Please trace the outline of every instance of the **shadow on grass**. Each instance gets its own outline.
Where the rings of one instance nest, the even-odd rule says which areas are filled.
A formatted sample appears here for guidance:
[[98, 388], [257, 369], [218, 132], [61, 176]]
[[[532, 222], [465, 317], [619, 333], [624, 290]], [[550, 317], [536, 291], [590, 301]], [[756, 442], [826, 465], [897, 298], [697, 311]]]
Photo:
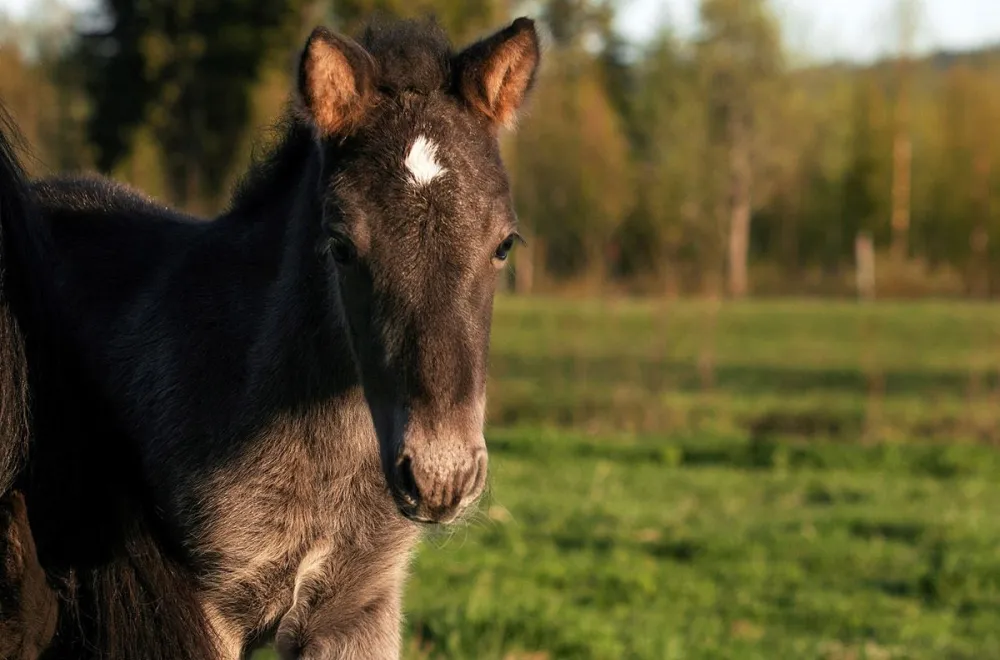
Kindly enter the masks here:
[[[869, 445], [765, 436], [739, 437], [690, 437], [678, 439], [653, 436], [640, 436], [614, 441], [602, 441], [583, 435], [568, 435], [558, 442], [532, 442], [530, 430], [508, 430], [491, 435], [488, 442], [492, 455], [517, 457], [556, 464], [575, 460], [608, 461], [624, 466], [641, 465], [657, 465], [673, 469], [722, 468], [758, 471], [781, 469], [822, 471], [835, 470], [884, 471], [946, 480], [991, 473], [1000, 467], [1000, 453], [994, 447], [974, 444], [959, 445], [913, 442], [902, 445], [886, 443]], [[807, 503], [821, 506], [830, 499], [862, 501], [864, 494], [835, 494], [817, 489], [807, 495]]]
[[[541, 384], [574, 384], [584, 378], [610, 384], [626, 382], [654, 391], [667, 387], [673, 391], [694, 392], [702, 390], [703, 384], [696, 360], [683, 361], [644, 356], [610, 353], [597, 356], [530, 356], [502, 352], [491, 355], [491, 373], [498, 378], [526, 379]], [[734, 394], [759, 395], [763, 393], [786, 394], [846, 392], [851, 393], [867, 392], [869, 377], [858, 367], [801, 367], [791, 363], [786, 366], [761, 365], [717, 364], [714, 370], [714, 389]], [[902, 370], [894, 369], [883, 372], [885, 391], [896, 395], [949, 394], [965, 396], [970, 386], [970, 369], [964, 367], [946, 370], [926, 368]], [[977, 384], [982, 390], [995, 390], [1000, 384], [1000, 377], [995, 371], [984, 368], [976, 374]]]
[[849, 525], [850, 534], [863, 540], [883, 539], [913, 546], [918, 545], [923, 538], [927, 529], [925, 525], [920, 523], [893, 521], [878, 521], [856, 520]]

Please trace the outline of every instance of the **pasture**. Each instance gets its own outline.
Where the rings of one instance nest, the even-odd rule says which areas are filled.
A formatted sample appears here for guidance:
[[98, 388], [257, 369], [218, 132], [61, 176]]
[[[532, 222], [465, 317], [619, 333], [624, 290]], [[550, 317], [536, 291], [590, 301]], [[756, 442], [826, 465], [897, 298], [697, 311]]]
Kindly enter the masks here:
[[494, 326], [490, 420], [492, 488], [480, 514], [456, 531], [435, 535], [422, 544], [407, 593], [407, 658], [547, 659], [792, 658], [1000, 658], [1000, 332], [1000, 309], [977, 304], [760, 302], [713, 307], [708, 303], [605, 303], [499, 299]]

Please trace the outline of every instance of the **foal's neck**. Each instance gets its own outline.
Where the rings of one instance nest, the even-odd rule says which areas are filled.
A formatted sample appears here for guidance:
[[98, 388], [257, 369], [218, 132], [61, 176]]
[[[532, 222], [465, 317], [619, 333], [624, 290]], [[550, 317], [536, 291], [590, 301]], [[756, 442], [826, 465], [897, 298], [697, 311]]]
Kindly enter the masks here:
[[337, 298], [334, 278], [318, 249], [321, 232], [321, 202], [319, 195], [320, 158], [311, 134], [294, 125], [271, 157], [252, 171], [237, 196], [231, 214], [240, 224], [257, 226], [257, 249], [278, 259], [275, 274], [265, 293], [266, 306], [257, 340], [250, 350], [251, 398], [261, 406], [304, 412], [332, 402], [356, 401], [359, 384]]

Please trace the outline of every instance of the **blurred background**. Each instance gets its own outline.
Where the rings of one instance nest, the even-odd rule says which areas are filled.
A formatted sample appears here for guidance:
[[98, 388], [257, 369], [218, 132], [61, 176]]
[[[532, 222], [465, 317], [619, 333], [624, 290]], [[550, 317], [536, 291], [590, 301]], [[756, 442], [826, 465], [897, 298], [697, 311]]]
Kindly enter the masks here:
[[544, 69], [519, 130], [503, 141], [527, 244], [503, 278], [495, 316], [489, 420], [493, 483], [480, 514], [463, 527], [433, 535], [421, 548], [407, 595], [406, 658], [564, 658], [977, 658], [1000, 658], [1000, 310], [990, 302], [1000, 291], [1000, 12], [994, 0], [478, 0], [0, 0], [0, 93], [33, 145], [32, 171], [99, 170], [199, 214], [219, 211], [253, 151], [262, 149], [288, 98], [298, 47], [317, 22], [352, 31], [375, 11], [405, 16], [433, 11], [458, 42], [472, 39], [524, 12], [543, 21], [547, 45]]

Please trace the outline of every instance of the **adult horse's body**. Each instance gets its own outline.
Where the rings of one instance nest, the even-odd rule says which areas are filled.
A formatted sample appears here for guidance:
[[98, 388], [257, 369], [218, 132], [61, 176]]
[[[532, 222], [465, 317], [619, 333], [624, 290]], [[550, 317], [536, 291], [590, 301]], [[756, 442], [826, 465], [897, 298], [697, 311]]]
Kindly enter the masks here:
[[419, 522], [449, 522], [479, 496], [485, 483], [485, 372], [495, 275], [517, 235], [496, 130], [511, 121], [531, 84], [538, 61], [538, 41], [532, 22], [521, 20], [456, 55], [438, 29], [426, 23], [403, 23], [367, 31], [360, 45], [319, 28], [310, 36], [300, 64], [297, 108], [279, 148], [247, 177], [226, 214], [209, 223], [185, 217], [121, 186], [95, 179], [42, 181], [26, 188], [7, 148], [0, 151], [9, 172], [0, 177], [0, 198], [17, 208], [2, 215], [5, 262], [15, 261], [22, 277], [4, 287], [24, 339], [31, 402], [30, 457], [12, 485], [23, 494], [39, 563], [59, 601], [58, 622], [44, 658], [236, 658], [273, 636], [287, 658], [389, 658], [398, 656], [401, 590]]

